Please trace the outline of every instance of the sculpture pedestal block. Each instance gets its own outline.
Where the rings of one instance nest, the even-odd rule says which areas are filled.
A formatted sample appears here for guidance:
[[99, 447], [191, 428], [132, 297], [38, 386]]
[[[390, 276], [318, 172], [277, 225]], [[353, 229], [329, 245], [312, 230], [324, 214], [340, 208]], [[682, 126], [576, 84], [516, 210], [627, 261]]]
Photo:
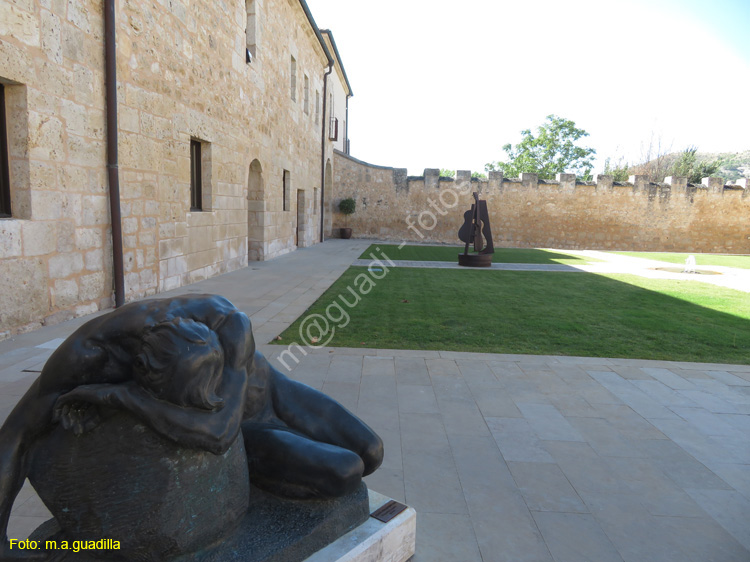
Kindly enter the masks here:
[[[251, 487], [249, 509], [234, 532], [220, 542], [200, 551], [175, 557], [157, 559], [158, 553], [143, 553], [144, 558], [139, 556], [137, 560], [151, 560], [150, 555], [154, 555], [154, 560], [167, 560], [177, 562], [299, 562], [368, 520], [370, 511], [367, 486], [362, 482], [357, 491], [342, 498], [327, 500], [292, 500], [280, 498]], [[92, 552], [57, 552], [55, 562], [99, 562], [107, 557], [117, 558], [118, 550]], [[43, 524], [31, 535], [32, 539], [43, 541], [52, 538], [60, 539], [60, 528], [54, 518]]]
[[362, 482], [357, 492], [341, 498], [326, 500], [289, 500], [270, 495], [251, 487], [251, 500], [249, 509], [236, 531], [224, 541], [212, 549], [191, 557], [180, 557], [173, 562], [240, 562], [299, 562], [366, 521], [369, 515], [368, 489]]
[[[55, 519], [57, 529], [43, 538], [62, 542], [111, 540], [119, 542], [119, 550], [103, 550], [92, 557], [98, 562], [129, 560], [141, 562], [162, 562], [218, 542], [228, 536], [247, 511], [251, 496], [244, 443], [240, 436], [223, 456], [194, 449], [186, 449], [160, 436], [125, 412], [118, 412], [85, 434], [77, 436], [60, 425], [37, 441], [30, 454], [32, 463], [27, 477]], [[69, 560], [86, 560], [80, 556]]]
[[[415, 553], [416, 541], [416, 513], [414, 508], [408, 508], [386, 523], [370, 518], [359, 526], [305, 560], [305, 562], [404, 562], [410, 559]], [[389, 501], [389, 498], [369, 489], [370, 513], [374, 511]]]
[[[280, 499], [254, 489], [250, 492], [254, 498], [251, 508], [236, 531], [225, 541], [201, 552], [173, 559], [172, 562], [303, 562], [405, 562], [414, 555], [416, 540], [416, 511], [409, 507], [385, 524], [368, 516], [390, 499], [369, 489], [363, 483], [358, 491], [344, 498], [320, 501], [297, 501]], [[56, 551], [54, 558], [55, 562], [92, 562], [101, 560], [101, 552], [90, 553], [66, 551]], [[60, 529], [53, 519], [40, 526], [30, 538], [42, 541], [55, 535]], [[117, 550], [112, 550], [107, 553], [117, 556]]]

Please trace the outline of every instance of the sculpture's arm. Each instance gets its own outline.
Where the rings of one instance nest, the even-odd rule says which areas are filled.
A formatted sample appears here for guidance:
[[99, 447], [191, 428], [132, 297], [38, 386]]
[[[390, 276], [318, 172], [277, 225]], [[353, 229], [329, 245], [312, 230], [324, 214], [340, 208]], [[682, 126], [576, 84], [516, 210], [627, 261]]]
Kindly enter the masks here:
[[[62, 343], [45, 364], [39, 377], [40, 385], [40, 393], [45, 394], [61, 393], [72, 389], [78, 385], [91, 382], [102, 383], [118, 383], [130, 378], [130, 367], [115, 359], [112, 354], [114, 347], [92, 336], [89, 332], [80, 330]], [[121, 335], [121, 341], [125, 340], [127, 336]]]
[[148, 300], [128, 304], [108, 314], [89, 321], [63, 342], [46, 363], [42, 371], [42, 392], [65, 392], [81, 384], [94, 383], [120, 383], [132, 378], [131, 365], [133, 356], [138, 353], [143, 330], [154, 325], [177, 317], [188, 318], [204, 324], [216, 332], [225, 355], [225, 364], [230, 368], [243, 371], [255, 348], [249, 319], [225, 298], [212, 295], [197, 295], [181, 298]]
[[47, 395], [40, 393], [40, 381], [37, 379], [11, 412], [0, 429], [0, 561], [15, 560], [47, 559], [46, 551], [38, 550], [22, 550], [16, 545], [11, 550], [7, 535], [7, 527], [14, 501], [27, 476], [26, 450], [39, 434], [47, 431], [50, 425], [51, 408], [58, 394]]
[[217, 454], [223, 454], [233, 443], [239, 431], [243, 412], [246, 387], [246, 373], [226, 368], [218, 394], [224, 401], [223, 408], [213, 411], [209, 411], [180, 406], [157, 399], [135, 383], [82, 385], [58, 398], [54, 408], [54, 419], [72, 427], [78, 433], [87, 430], [91, 420], [76, 417], [77, 403], [84, 402], [129, 411], [161, 435], [184, 446], [199, 448]]

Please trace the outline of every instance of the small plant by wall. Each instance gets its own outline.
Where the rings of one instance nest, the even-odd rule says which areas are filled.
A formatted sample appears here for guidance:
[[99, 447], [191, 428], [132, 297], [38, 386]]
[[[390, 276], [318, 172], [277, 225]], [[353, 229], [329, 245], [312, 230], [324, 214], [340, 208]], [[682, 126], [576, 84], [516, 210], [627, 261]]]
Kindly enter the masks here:
[[344, 215], [344, 222], [345, 226], [341, 228], [340, 232], [341, 238], [350, 239], [352, 234], [352, 229], [348, 227], [348, 216], [353, 214], [356, 209], [356, 203], [354, 199], [350, 197], [343, 199], [339, 202], [339, 210], [342, 215]]

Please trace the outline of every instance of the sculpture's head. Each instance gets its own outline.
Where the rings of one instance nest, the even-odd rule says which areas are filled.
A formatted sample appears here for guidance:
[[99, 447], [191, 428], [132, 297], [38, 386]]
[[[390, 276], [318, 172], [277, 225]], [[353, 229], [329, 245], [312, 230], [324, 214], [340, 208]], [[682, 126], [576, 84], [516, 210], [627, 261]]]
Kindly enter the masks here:
[[223, 372], [224, 354], [216, 334], [204, 324], [184, 318], [177, 318], [170, 321], [160, 323], [148, 329], [143, 335], [141, 351], [135, 358], [135, 380], [158, 398], [179, 405], [208, 410], [213, 410], [223, 405], [223, 401], [216, 393]]

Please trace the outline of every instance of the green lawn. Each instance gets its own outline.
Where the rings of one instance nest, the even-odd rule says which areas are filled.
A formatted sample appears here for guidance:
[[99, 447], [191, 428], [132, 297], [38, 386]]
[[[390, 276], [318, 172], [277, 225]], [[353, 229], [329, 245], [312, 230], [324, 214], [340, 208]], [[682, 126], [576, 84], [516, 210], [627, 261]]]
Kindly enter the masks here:
[[[697, 266], [709, 266], [714, 265], [746, 269], [750, 269], [750, 255], [712, 254], [694, 254]], [[685, 253], [668, 253], [646, 252], [611, 252], [616, 254], [649, 259], [684, 265], [687, 258], [691, 254]]]
[[[457, 262], [459, 253], [463, 253], [465, 246], [433, 246], [407, 245], [400, 249], [396, 245], [378, 244], [371, 246], [361, 255], [359, 259], [369, 259], [371, 253], [379, 254], [376, 247], [392, 260], [438, 261]], [[537, 249], [505, 248], [496, 248], [492, 259], [493, 263], [565, 264], [570, 265], [583, 264], [600, 260], [585, 258], [556, 251]]]
[[[300, 322], [314, 313], [327, 316], [336, 327], [334, 336], [321, 335], [319, 344], [350, 347], [449, 350], [483, 352], [633, 358], [731, 363], [750, 363], [750, 298], [748, 294], [698, 282], [653, 280], [630, 275], [602, 275], [571, 273], [452, 270], [393, 268], [376, 274], [384, 277], [369, 287], [364, 282], [371, 276], [364, 267], [352, 267], [296, 322], [282, 336], [278, 344], [310, 343], [300, 336]], [[352, 307], [341, 303], [343, 296]]]

